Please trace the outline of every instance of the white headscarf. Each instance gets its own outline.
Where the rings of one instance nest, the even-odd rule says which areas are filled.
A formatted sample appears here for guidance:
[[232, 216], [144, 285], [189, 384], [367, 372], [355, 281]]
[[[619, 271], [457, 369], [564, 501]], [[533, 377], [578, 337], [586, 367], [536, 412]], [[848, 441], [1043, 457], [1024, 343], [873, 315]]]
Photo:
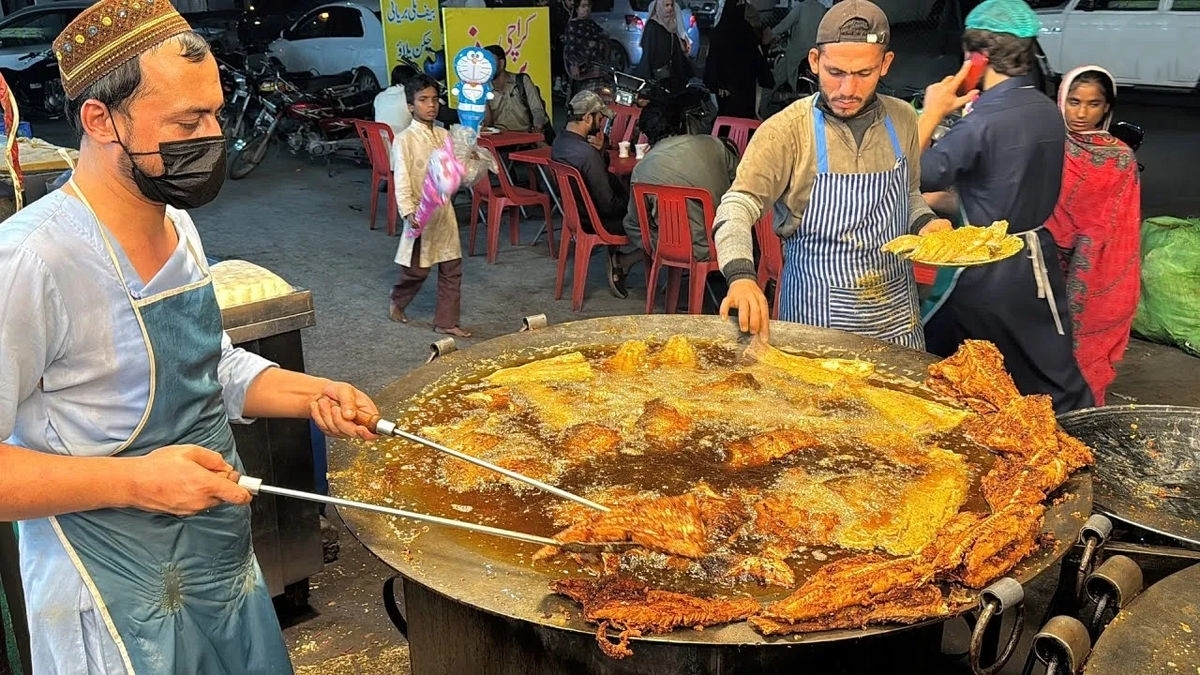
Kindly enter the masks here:
[[1108, 101], [1109, 109], [1098, 128], [1094, 131], [1081, 133], [1099, 133], [1108, 131], [1114, 115], [1116, 93], [1117, 89], [1115, 79], [1108, 70], [1096, 65], [1087, 65], [1073, 69], [1063, 77], [1058, 94], [1058, 105], [1065, 118], [1067, 97], [1074, 82], [1082, 73], [1093, 71], [1098, 72], [1108, 79], [1113, 96], [1113, 100]]

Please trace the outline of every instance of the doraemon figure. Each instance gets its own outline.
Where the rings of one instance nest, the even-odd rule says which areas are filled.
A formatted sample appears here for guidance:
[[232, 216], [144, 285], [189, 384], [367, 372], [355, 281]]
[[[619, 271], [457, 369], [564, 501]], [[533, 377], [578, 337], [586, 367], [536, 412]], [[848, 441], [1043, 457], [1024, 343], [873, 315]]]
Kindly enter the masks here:
[[478, 134], [485, 113], [487, 101], [493, 97], [491, 82], [498, 66], [494, 58], [486, 49], [478, 47], [466, 47], [459, 51], [453, 60], [453, 66], [458, 82], [451, 92], [458, 100], [457, 110], [461, 124]]

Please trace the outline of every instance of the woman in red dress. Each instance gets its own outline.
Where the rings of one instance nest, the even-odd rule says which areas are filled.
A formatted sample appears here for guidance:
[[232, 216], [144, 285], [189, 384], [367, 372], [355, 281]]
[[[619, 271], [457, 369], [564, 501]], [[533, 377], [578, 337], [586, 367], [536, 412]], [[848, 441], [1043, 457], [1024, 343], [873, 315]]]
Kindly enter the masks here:
[[1058, 98], [1068, 130], [1062, 187], [1057, 207], [1046, 225], [1059, 246], [1067, 275], [1076, 359], [1099, 407], [1104, 404], [1105, 390], [1116, 376], [1115, 365], [1124, 355], [1139, 297], [1140, 265], [1140, 186], [1137, 161], [1131, 148], [1108, 132], [1116, 96], [1115, 79], [1099, 66], [1082, 66], [1064, 76]]

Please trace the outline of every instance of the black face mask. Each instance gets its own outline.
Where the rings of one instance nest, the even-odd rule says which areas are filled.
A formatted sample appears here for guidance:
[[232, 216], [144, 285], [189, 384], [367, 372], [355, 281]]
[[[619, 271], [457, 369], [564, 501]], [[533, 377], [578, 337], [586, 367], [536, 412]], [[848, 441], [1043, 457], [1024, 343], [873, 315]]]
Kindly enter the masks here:
[[[132, 152], [121, 142], [118, 132], [118, 142], [129, 158], [132, 169], [131, 176], [144, 197], [154, 202], [166, 204], [181, 209], [197, 208], [215, 200], [224, 182], [226, 173], [226, 139], [222, 136], [209, 137], [160, 143], [157, 152]], [[165, 172], [159, 176], [149, 176], [139, 168], [134, 157], [158, 154], [162, 157]]]

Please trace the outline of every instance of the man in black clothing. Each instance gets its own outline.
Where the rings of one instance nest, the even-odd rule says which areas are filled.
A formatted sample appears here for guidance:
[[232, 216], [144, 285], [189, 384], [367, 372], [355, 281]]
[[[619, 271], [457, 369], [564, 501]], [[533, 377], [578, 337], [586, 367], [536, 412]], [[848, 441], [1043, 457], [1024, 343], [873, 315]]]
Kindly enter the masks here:
[[[574, 167], [579, 171], [601, 221], [599, 225], [611, 234], [625, 236], [623, 222], [628, 201], [628, 191], [619, 178], [608, 170], [608, 154], [604, 150], [607, 140], [602, 130], [605, 118], [613, 119], [614, 113], [595, 92], [584, 90], [575, 95], [568, 104], [568, 119], [564, 132], [555, 139], [551, 149], [551, 160]], [[624, 262], [641, 254], [636, 251], [622, 255], [616, 247], [611, 247], [609, 259], [609, 279], [611, 293], [623, 299], [629, 295], [624, 286]], [[581, 217], [586, 219], [586, 214], [581, 211]]]
[[1041, 21], [1023, 0], [985, 0], [968, 15], [962, 44], [965, 52], [985, 55], [988, 61], [973, 108], [932, 147], [928, 147], [937, 123], [972, 99], [976, 93], [957, 95], [967, 76], [969, 60], [957, 74], [928, 87], [918, 132], [925, 151], [921, 158], [921, 190], [929, 193], [956, 187], [966, 225], [987, 226], [996, 221], [1008, 221], [1008, 231], [1023, 238], [1026, 248], [1017, 256], [979, 267], [940, 270], [933, 294], [923, 309], [927, 350], [937, 355], [948, 356], [966, 339], [983, 339], [995, 343], [1022, 394], [1050, 394], [1059, 413], [1093, 405], [1093, 398], [1074, 358], [1065, 276], [1058, 263], [1056, 243], [1043, 225], [1055, 208], [1061, 185], [1066, 130], [1057, 105], [1035, 88], [1031, 73], [1037, 67], [1034, 43]]

